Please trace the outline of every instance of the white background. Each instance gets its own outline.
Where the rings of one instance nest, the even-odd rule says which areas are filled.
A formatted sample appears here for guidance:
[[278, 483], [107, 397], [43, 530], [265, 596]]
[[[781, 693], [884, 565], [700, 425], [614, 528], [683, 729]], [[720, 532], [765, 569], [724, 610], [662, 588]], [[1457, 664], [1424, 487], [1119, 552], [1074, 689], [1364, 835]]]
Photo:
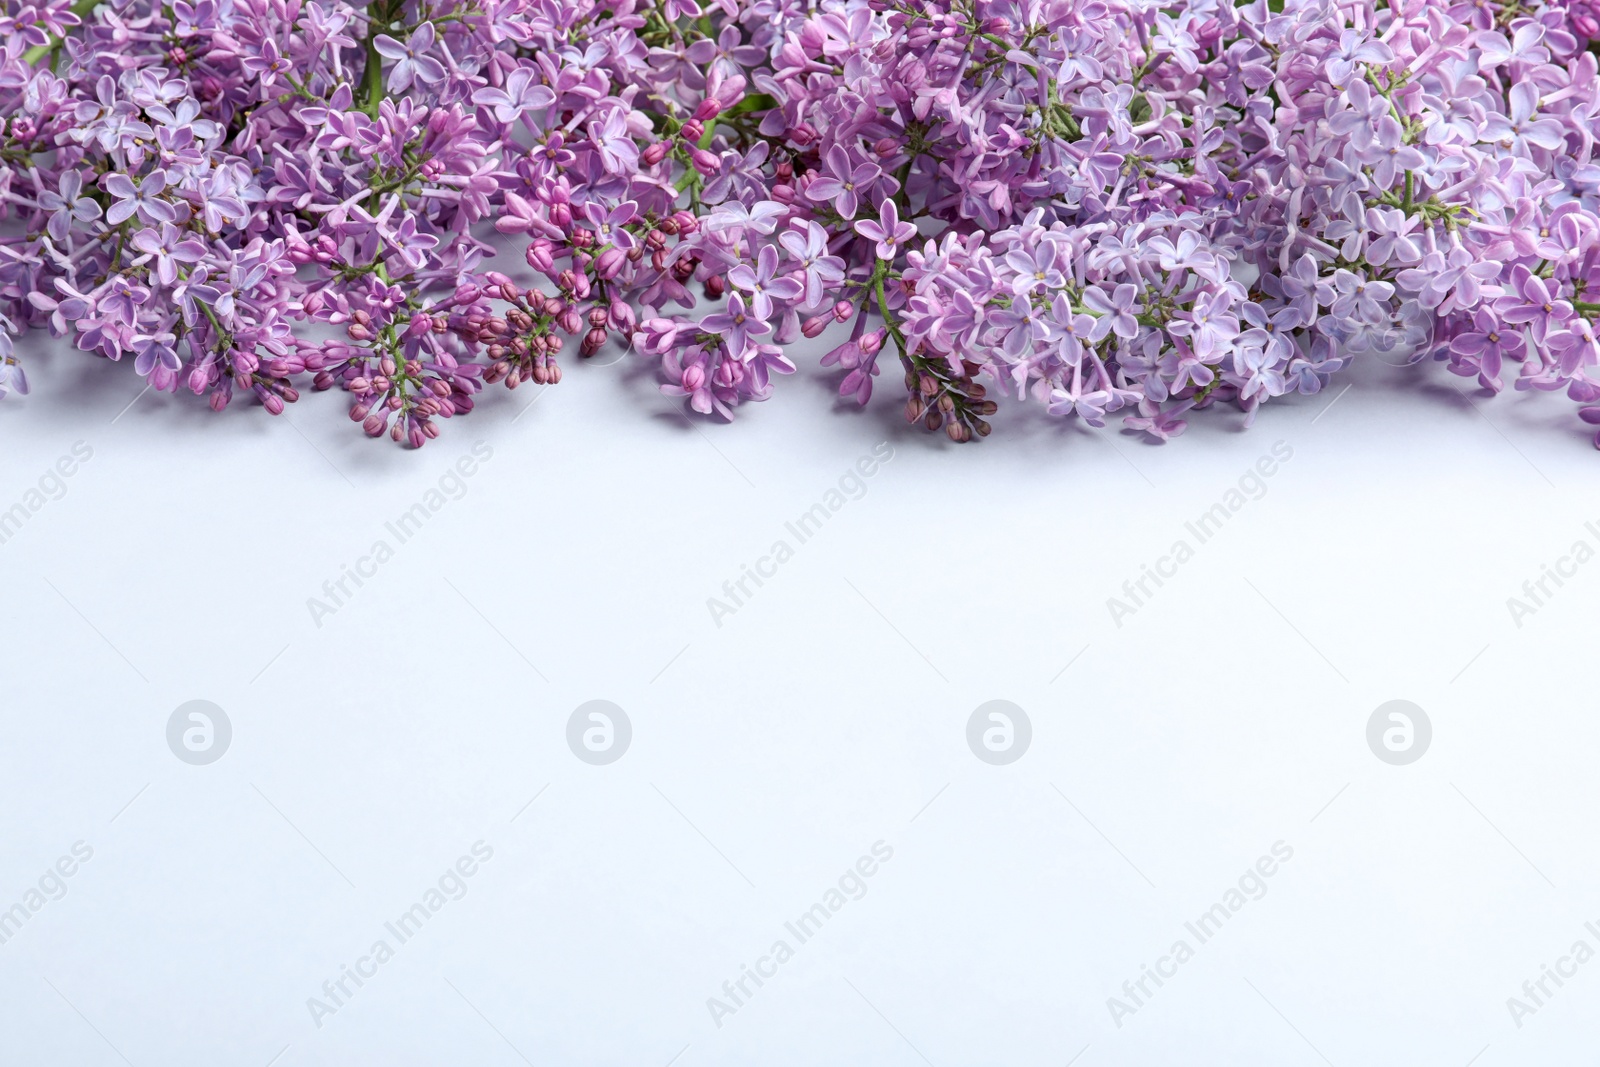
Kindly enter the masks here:
[[[1211, 412], [1170, 446], [1072, 426], [1009, 403], [991, 440], [962, 448], [903, 426], [892, 368], [867, 412], [839, 408], [815, 358], [731, 426], [683, 420], [646, 365], [576, 366], [548, 393], [499, 391], [419, 453], [363, 438], [338, 396], [310, 395], [277, 420], [245, 404], [216, 417], [196, 398], [139, 393], [131, 368], [61, 351], [36, 334], [23, 345], [36, 392], [0, 403], [0, 511], [82, 440], [94, 456], [0, 551], [6, 672], [0, 770], [0, 909], [12, 905], [78, 840], [94, 855], [0, 952], [0, 1060], [9, 1065], [843, 1064], [1553, 1065], [1593, 1056], [1600, 961], [1586, 965], [1518, 1028], [1505, 1003], [1600, 921], [1593, 632], [1600, 565], [1588, 565], [1518, 629], [1505, 603], [1600, 520], [1600, 460], [1562, 397], [1482, 398], [1439, 368], [1360, 367], [1322, 394], [1273, 403], [1247, 433], [1237, 412]], [[1145, 607], [1116, 627], [1105, 604], [1281, 440], [1294, 457]], [[494, 858], [320, 1028], [307, 1005], [480, 839]], [[968, 716], [989, 699], [1013, 700], [1032, 718], [1032, 747], [1008, 767], [980, 763], [965, 741]], [[581, 763], [564, 740], [568, 716], [590, 699], [614, 700], [632, 720], [632, 747], [608, 767]], [[216, 764], [190, 767], [166, 747], [167, 718], [191, 699], [215, 701], [232, 720], [232, 746]], [[1396, 697], [1426, 709], [1434, 740], [1419, 762], [1390, 767], [1367, 748], [1368, 716]], [[894, 855], [810, 942], [798, 946], [784, 930], [880, 840]], [[480, 440], [494, 450], [465, 488], [403, 546], [385, 530]], [[1208, 944], [1184, 931], [1280, 840], [1294, 855]], [[783, 530], [883, 441], [895, 456], [804, 546]], [[783, 537], [796, 555], [719, 629], [705, 602]], [[1106, 1003], [1182, 937], [1196, 956], [1118, 1027]], [[306, 602], [383, 538], [397, 551], [347, 603], [316, 626]], [[796, 955], [718, 1027], [706, 1004], [782, 938]]]

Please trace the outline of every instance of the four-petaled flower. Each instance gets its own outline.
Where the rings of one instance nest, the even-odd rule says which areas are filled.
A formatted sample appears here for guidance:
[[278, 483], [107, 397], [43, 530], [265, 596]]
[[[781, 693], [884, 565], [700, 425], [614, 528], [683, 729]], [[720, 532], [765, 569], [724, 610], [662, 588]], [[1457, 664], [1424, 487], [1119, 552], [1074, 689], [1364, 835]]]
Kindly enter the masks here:
[[492, 108], [496, 121], [510, 124], [530, 112], [546, 108], [555, 102], [555, 93], [547, 86], [538, 81], [536, 70], [528, 65], [517, 66], [507, 77], [503, 88], [490, 87], [477, 90], [471, 95], [474, 103]]
[[136, 214], [146, 224], [155, 225], [165, 222], [174, 222], [178, 217], [173, 204], [159, 198], [159, 194], [167, 187], [166, 176], [160, 169], [150, 172], [137, 186], [126, 174], [112, 174], [104, 179], [104, 189], [117, 200], [106, 212], [106, 220], [113, 225], [121, 224]]
[[813, 178], [805, 188], [806, 197], [814, 201], [832, 201], [835, 209], [842, 218], [849, 220], [854, 218], [862, 198], [870, 192], [882, 173], [881, 168], [869, 161], [853, 163], [844, 148], [835, 144], [828, 151], [824, 159], [826, 170], [822, 176]]
[[916, 236], [917, 230], [914, 224], [900, 221], [897, 207], [893, 199], [886, 199], [880, 207], [879, 221], [865, 220], [854, 223], [855, 231], [869, 240], [876, 242], [876, 254], [880, 260], [892, 261], [897, 256], [899, 247]]
[[699, 321], [700, 328], [705, 332], [718, 335], [722, 337], [731, 355], [738, 358], [744, 355], [753, 336], [764, 336], [771, 332], [771, 325], [748, 308], [741, 294], [735, 291], [728, 294], [725, 311], [707, 316]]
[[400, 93], [410, 87], [414, 81], [430, 85], [443, 81], [446, 75], [445, 67], [436, 59], [427, 53], [431, 50], [435, 40], [435, 30], [432, 22], [423, 22], [403, 42], [383, 33], [373, 38], [372, 47], [384, 58], [396, 61], [388, 75], [386, 86], [388, 93]]
[[769, 244], [760, 249], [756, 268], [742, 263], [729, 270], [728, 280], [734, 287], [751, 294], [751, 310], [757, 318], [765, 320], [771, 317], [774, 309], [773, 298], [790, 302], [800, 296], [804, 290], [800, 282], [789, 276], [776, 276], [779, 262], [778, 250]]
[[68, 170], [61, 175], [56, 190], [44, 189], [39, 195], [38, 201], [41, 208], [51, 213], [46, 230], [56, 242], [66, 241], [73, 221], [91, 222], [101, 217], [102, 212], [98, 203], [92, 199], [80, 196], [83, 184], [81, 174], [75, 170]]
[[815, 221], [805, 220], [803, 224], [804, 236], [800, 230], [792, 228], [779, 235], [779, 242], [794, 258], [798, 268], [803, 274], [805, 306], [814, 308], [823, 298], [825, 284], [841, 282], [844, 277], [844, 261], [839, 257], [827, 254], [827, 232]]

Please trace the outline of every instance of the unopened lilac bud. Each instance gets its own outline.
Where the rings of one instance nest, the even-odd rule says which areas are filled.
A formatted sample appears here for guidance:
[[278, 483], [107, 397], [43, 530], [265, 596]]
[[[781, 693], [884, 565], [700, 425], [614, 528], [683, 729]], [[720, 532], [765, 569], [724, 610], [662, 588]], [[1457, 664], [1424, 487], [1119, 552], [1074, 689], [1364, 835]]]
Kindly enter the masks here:
[[802, 332], [805, 337], [813, 339], [821, 335], [832, 322], [832, 315], [824, 314], [805, 320], [802, 326]]
[[652, 167], [660, 163], [667, 155], [669, 148], [668, 142], [661, 141], [648, 146], [640, 155], [641, 162], [646, 166]]
[[370, 340], [373, 334], [365, 327], [356, 323], [351, 323], [346, 330], [347, 335], [353, 340], [360, 341]]
[[720, 170], [720, 159], [716, 154], [708, 150], [696, 148], [690, 154], [690, 161], [694, 168], [703, 175], [708, 176], [715, 174]]
[[698, 143], [704, 134], [704, 127], [701, 122], [691, 119], [680, 128], [680, 136], [685, 144], [692, 146]]
[[548, 242], [540, 240], [531, 243], [525, 251], [525, 259], [529, 266], [541, 272], [547, 272], [551, 270], [554, 262], [552, 254], [552, 248]]
[[576, 334], [582, 327], [582, 320], [579, 312], [573, 307], [567, 307], [558, 318], [558, 326], [568, 334]]
[[617, 248], [613, 247], [605, 251], [599, 258], [595, 266], [595, 271], [601, 278], [609, 280], [615, 278], [621, 271], [627, 260], [627, 254]]
[[707, 296], [712, 299], [719, 299], [725, 294], [727, 286], [725, 277], [719, 274], [715, 274], [706, 279], [705, 290]]

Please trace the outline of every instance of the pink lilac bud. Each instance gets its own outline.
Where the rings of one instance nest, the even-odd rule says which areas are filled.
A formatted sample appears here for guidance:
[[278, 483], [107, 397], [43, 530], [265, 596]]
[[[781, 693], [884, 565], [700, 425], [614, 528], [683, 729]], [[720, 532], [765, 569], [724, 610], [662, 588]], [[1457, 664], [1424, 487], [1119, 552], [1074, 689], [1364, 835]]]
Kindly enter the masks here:
[[596, 273], [602, 278], [608, 280], [616, 278], [627, 261], [627, 254], [616, 248], [610, 248], [600, 256], [595, 266]]
[[529, 266], [543, 273], [547, 273], [552, 270], [554, 263], [553, 254], [553, 247], [548, 241], [541, 238], [531, 243], [525, 251], [525, 258]]

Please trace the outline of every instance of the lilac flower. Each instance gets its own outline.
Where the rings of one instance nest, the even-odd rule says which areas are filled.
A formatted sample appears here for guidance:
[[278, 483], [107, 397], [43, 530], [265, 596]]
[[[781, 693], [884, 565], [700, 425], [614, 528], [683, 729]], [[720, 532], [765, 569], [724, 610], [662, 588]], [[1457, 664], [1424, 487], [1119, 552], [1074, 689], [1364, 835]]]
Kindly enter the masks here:
[[160, 368], [173, 373], [182, 366], [174, 348], [176, 338], [171, 332], [159, 331], [151, 334], [138, 334], [134, 337], [131, 348], [136, 353], [135, 370], [140, 376], [148, 377]]
[[1387, 315], [1387, 303], [1394, 294], [1394, 286], [1386, 281], [1368, 279], [1364, 274], [1344, 269], [1335, 271], [1334, 286], [1337, 295], [1330, 305], [1330, 313], [1341, 318], [1357, 318], [1374, 323]]
[[1111, 395], [1103, 390], [1085, 388], [1081, 366], [1074, 366], [1072, 385], [1051, 390], [1047, 407], [1049, 414], [1059, 416], [1076, 415], [1092, 426], [1104, 428], [1106, 408]]
[[263, 87], [271, 87], [276, 83], [279, 77], [292, 71], [292, 65], [288, 59], [283, 56], [274, 40], [270, 37], [262, 41], [257, 52], [241, 57], [240, 65], [244, 72], [259, 81]]
[[1522, 81], [1513, 86], [1509, 95], [1509, 115], [1492, 114], [1487, 117], [1480, 132], [1480, 139], [1487, 142], [1501, 142], [1521, 156], [1529, 156], [1533, 147], [1551, 150], [1561, 147], [1564, 141], [1564, 132], [1560, 120], [1536, 118], [1539, 101], [1539, 90], [1532, 82]]
[[1399, 283], [1417, 294], [1422, 306], [1432, 309], [1443, 308], [1444, 314], [1459, 308], [1470, 308], [1479, 304], [1484, 284], [1499, 276], [1503, 268], [1501, 263], [1476, 256], [1458, 243], [1447, 252], [1437, 249], [1427, 254], [1417, 268], [1402, 271], [1396, 276]]
[[386, 88], [390, 94], [403, 92], [415, 82], [433, 84], [444, 80], [446, 73], [444, 66], [435, 58], [427, 54], [435, 42], [435, 31], [431, 22], [422, 22], [403, 43], [386, 34], [380, 34], [373, 38], [373, 47], [384, 58], [396, 61], [388, 73]]
[[1526, 267], [1519, 265], [1512, 272], [1513, 291], [1497, 300], [1495, 306], [1502, 320], [1507, 323], [1526, 326], [1535, 342], [1544, 343], [1549, 332], [1562, 327], [1573, 314], [1573, 306], [1552, 292], [1545, 279], [1531, 273]]
[[1187, 338], [1197, 357], [1202, 359], [1213, 354], [1222, 354], [1239, 333], [1239, 318], [1232, 313], [1232, 301], [1226, 293], [1218, 292], [1201, 295], [1196, 299], [1190, 311], [1180, 313], [1178, 320], [1168, 327], [1177, 336]]
[[1104, 70], [1096, 55], [1096, 39], [1081, 31], [1068, 31], [1059, 35], [1061, 54], [1056, 76], [1060, 83], [1070, 83], [1080, 78], [1092, 82], [1100, 81]]
[[1404, 350], [1500, 390], [1507, 360], [1520, 364], [1516, 387], [1566, 392], [1588, 420], [1600, 420], [1600, 68], [1587, 53], [1600, 32], [1600, 0], [1237, 3], [841, 4], [772, 0], [670, 0], [618, 5], [509, 0], [463, 8], [362, 9], [337, 0], [284, 5], [192, 0], [84, 5], [52, 0], [0, 11], [10, 50], [0, 97], [0, 202], [12, 223], [0, 239], [0, 390], [18, 381], [12, 331], [44, 327], [105, 360], [131, 359], [155, 388], [189, 387], [219, 411], [241, 400], [277, 414], [306, 388], [342, 390], [362, 431], [417, 447], [472, 410], [486, 387], [559, 383], [565, 354], [591, 357], [624, 339], [692, 413], [730, 418], [741, 404], [765, 401], [813, 340], [838, 327], [851, 338], [824, 357], [844, 398], [876, 403], [880, 364], [910, 362], [906, 417], [959, 443], [989, 434], [987, 383], [1095, 426], [1126, 409], [1126, 427], [1169, 439], [1196, 409], [1247, 425], [1281, 392], [1319, 392], [1361, 352]]
[[1459, 357], [1470, 357], [1472, 369], [1467, 373], [1480, 373], [1487, 384], [1498, 381], [1505, 358], [1522, 359], [1525, 351], [1525, 342], [1520, 332], [1505, 329], [1488, 309], [1480, 309], [1474, 313], [1472, 321], [1474, 329], [1457, 335], [1450, 343], [1451, 351]]
[[[1005, 258], [1005, 264], [1017, 273], [1012, 286], [1013, 296], [1024, 297], [1037, 289], [1056, 290], [1065, 285], [1065, 277], [1055, 265], [1056, 247], [1048, 242], [1043, 242], [1030, 253], [1019, 249], [1008, 252]], [[880, 258], [892, 258], [879, 251]]]
[[1424, 255], [1413, 235], [1421, 224], [1421, 217], [1390, 208], [1374, 208], [1368, 210], [1368, 223], [1376, 238], [1369, 243], [1366, 254], [1367, 260], [1374, 265], [1382, 266], [1392, 260], [1401, 265], [1417, 263]]
[[1159, 265], [1165, 271], [1193, 270], [1208, 276], [1215, 273], [1216, 266], [1214, 257], [1201, 250], [1201, 238], [1192, 231], [1186, 230], [1180, 234], [1176, 244], [1162, 234], [1150, 239], [1145, 246], [1157, 256]]
[[804, 292], [801, 283], [788, 276], [776, 276], [779, 259], [777, 249], [769, 244], [761, 248], [756, 269], [742, 263], [730, 270], [727, 281], [735, 287], [751, 294], [751, 310], [758, 319], [769, 320], [774, 311], [773, 299], [792, 301]]
[[117, 200], [106, 212], [106, 220], [113, 225], [120, 224], [137, 214], [144, 223], [151, 225], [174, 222], [178, 216], [172, 204], [158, 197], [166, 187], [166, 176], [162, 170], [150, 172], [137, 186], [126, 174], [112, 174], [104, 179], [104, 189]]
[[206, 254], [206, 246], [200, 241], [192, 237], [186, 237], [182, 230], [168, 223], [161, 223], [159, 228], [139, 230], [129, 242], [134, 249], [144, 253], [155, 262], [154, 274], [163, 286], [171, 287], [177, 281], [178, 263], [191, 264], [198, 263]]
[[699, 325], [705, 332], [721, 336], [726, 344], [730, 354], [737, 358], [742, 356], [750, 345], [752, 337], [766, 335], [771, 332], [771, 326], [760, 315], [749, 309], [740, 293], [733, 292], [728, 295], [725, 311], [712, 314], [701, 319]]
[[55, 241], [64, 242], [67, 238], [73, 221], [91, 222], [101, 217], [101, 208], [96, 201], [79, 195], [82, 189], [82, 177], [77, 170], [68, 170], [59, 177], [57, 190], [44, 189], [39, 195], [39, 206], [44, 210], [51, 213], [46, 230]]
[[805, 195], [813, 201], [832, 201], [835, 211], [846, 220], [853, 219], [858, 209], [860, 198], [869, 194], [874, 184], [882, 174], [881, 168], [870, 162], [853, 163], [844, 148], [834, 144], [825, 157], [826, 172], [820, 177], [814, 178], [805, 188]]
[[501, 123], [513, 123], [530, 111], [546, 108], [555, 103], [555, 94], [549, 87], [538, 82], [536, 70], [528, 66], [516, 66], [506, 78], [503, 88], [482, 88], [472, 94], [473, 103], [492, 108], [495, 118]]
[[1139, 288], [1131, 283], [1119, 283], [1109, 298], [1099, 286], [1090, 287], [1083, 293], [1083, 304], [1088, 311], [1098, 316], [1092, 335], [1097, 342], [1112, 333], [1126, 340], [1130, 340], [1138, 336], [1139, 326], [1136, 315], [1142, 310], [1137, 300]]
[[799, 270], [803, 272], [804, 306], [814, 307], [820, 304], [824, 294], [824, 286], [842, 281], [844, 277], [844, 261], [827, 253], [827, 232], [815, 221], [807, 220], [803, 224], [804, 237], [798, 229], [790, 229], [779, 235], [779, 241], [795, 260]]
[[628, 130], [626, 117], [619, 109], [612, 109], [602, 122], [590, 122], [589, 135], [598, 153], [602, 164], [607, 173], [624, 174], [637, 167], [639, 156], [639, 150]]
[[1093, 316], [1073, 310], [1064, 292], [1053, 299], [1048, 324], [1048, 337], [1054, 341], [1056, 353], [1065, 364], [1076, 367], [1081, 361], [1088, 346], [1093, 343], [1097, 321]]
[[914, 224], [900, 222], [897, 208], [893, 199], [885, 199], [879, 208], [879, 221], [865, 220], [854, 223], [854, 230], [868, 240], [876, 242], [876, 254], [880, 260], [893, 260], [898, 253], [899, 247], [916, 236], [917, 230]]
[[584, 217], [594, 231], [596, 249], [609, 245], [627, 253], [637, 246], [637, 241], [625, 227], [634, 221], [638, 213], [638, 205], [632, 201], [626, 201], [609, 209], [594, 201], [584, 205]]

